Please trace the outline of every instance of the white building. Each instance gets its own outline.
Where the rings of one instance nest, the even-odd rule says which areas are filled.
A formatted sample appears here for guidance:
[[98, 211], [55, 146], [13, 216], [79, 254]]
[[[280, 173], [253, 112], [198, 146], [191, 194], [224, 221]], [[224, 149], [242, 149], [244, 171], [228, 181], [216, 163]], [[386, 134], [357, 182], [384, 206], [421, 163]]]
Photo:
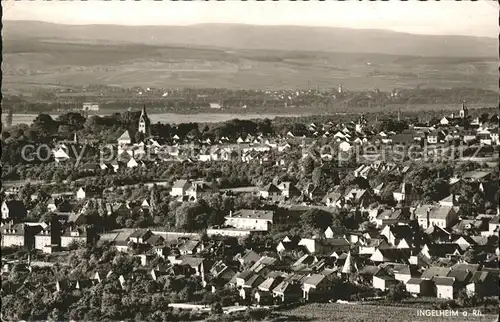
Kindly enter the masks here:
[[268, 231], [270, 227], [273, 223], [274, 215], [274, 211], [262, 210], [258, 210], [242, 209], [231, 213], [224, 218], [226, 219], [225, 224], [239, 229], [247, 229], [259, 231]]

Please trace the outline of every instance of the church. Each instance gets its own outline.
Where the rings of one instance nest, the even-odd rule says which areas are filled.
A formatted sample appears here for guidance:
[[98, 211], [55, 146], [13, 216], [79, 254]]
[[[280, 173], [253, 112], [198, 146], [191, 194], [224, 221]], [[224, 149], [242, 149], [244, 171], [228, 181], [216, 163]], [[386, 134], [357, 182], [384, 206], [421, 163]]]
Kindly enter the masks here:
[[145, 137], [151, 136], [150, 135], [150, 127], [151, 123], [149, 118], [147, 114], [145, 105], [144, 104], [139, 120], [138, 127], [138, 131], [139, 133], [143, 133]]
[[462, 107], [459, 112], [459, 116], [457, 117], [456, 118], [455, 113], [452, 113], [451, 116], [447, 116], [443, 117], [440, 121], [440, 124], [444, 126], [462, 124], [467, 120], [469, 116], [468, 112], [468, 108], [466, 105], [465, 101], [462, 102]]
[[[138, 123], [138, 128], [137, 132], [142, 134], [143, 138], [147, 138], [150, 136], [151, 132], [150, 133], [151, 122], [147, 114], [145, 105], [144, 105], [141, 112]], [[117, 142], [119, 146], [128, 145], [132, 144], [132, 138], [131, 133], [127, 130], [118, 138]], [[138, 143], [140, 142], [135, 142]]]

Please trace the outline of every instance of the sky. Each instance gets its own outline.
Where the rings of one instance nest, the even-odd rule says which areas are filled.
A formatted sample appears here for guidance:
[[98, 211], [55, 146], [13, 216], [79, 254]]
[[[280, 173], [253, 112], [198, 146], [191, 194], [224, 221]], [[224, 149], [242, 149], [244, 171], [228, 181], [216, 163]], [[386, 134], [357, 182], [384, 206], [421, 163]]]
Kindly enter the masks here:
[[201, 23], [239, 23], [263, 25], [296, 25], [341, 27], [365, 29], [382, 29], [419, 34], [439, 34], [481, 36], [497, 38], [500, 29], [498, 25], [498, 3], [493, 0], [480, 0], [475, 2], [450, 0], [422, 2], [412, 0], [408, 2], [394, 1], [383, 2], [351, 1], [341, 2], [333, 1], [319, 2], [315, 1], [301, 2], [282, 1], [278, 2], [233, 1], [215, 2], [153, 1], [149, 0], [135, 1], [104, 1], [100, 0], [78, 1], [21, 1], [3, 0], [4, 20], [35, 20], [68, 24], [109, 24], [132, 25], [187, 25]]

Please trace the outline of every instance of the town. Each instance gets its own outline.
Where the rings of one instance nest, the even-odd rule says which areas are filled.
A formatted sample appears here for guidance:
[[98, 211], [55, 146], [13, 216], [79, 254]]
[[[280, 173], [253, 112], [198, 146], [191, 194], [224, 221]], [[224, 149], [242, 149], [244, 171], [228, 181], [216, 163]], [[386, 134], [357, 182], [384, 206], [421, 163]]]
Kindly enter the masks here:
[[2, 317], [8, 320], [122, 320], [132, 316], [137, 320], [259, 320], [297, 308], [323, 304], [336, 308], [353, 304], [370, 309], [370, 305], [415, 307], [431, 309], [463, 308], [498, 315], [499, 272], [499, 221], [498, 116], [496, 109], [469, 108], [464, 100], [454, 111], [432, 118], [409, 117], [400, 111], [379, 118], [378, 113], [354, 114], [268, 120], [235, 120], [209, 125], [151, 123], [146, 104], [139, 110], [103, 116], [72, 112], [54, 118], [42, 113], [31, 123], [2, 127], [2, 193], [1, 197], [2, 297]]

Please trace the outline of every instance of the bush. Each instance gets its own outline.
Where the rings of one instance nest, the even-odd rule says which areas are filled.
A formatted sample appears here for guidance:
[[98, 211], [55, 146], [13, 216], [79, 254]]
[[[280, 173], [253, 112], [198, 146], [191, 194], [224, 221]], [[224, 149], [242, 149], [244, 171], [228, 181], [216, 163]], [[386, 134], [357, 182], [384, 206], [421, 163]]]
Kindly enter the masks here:
[[390, 286], [389, 291], [386, 296], [386, 299], [390, 301], [399, 302], [408, 297], [409, 297], [409, 295], [404, 284], [403, 283], [400, 283]]
[[266, 309], [250, 309], [246, 311], [245, 316], [249, 318], [250, 320], [255, 321], [259, 321], [264, 319], [270, 315], [270, 310]]

